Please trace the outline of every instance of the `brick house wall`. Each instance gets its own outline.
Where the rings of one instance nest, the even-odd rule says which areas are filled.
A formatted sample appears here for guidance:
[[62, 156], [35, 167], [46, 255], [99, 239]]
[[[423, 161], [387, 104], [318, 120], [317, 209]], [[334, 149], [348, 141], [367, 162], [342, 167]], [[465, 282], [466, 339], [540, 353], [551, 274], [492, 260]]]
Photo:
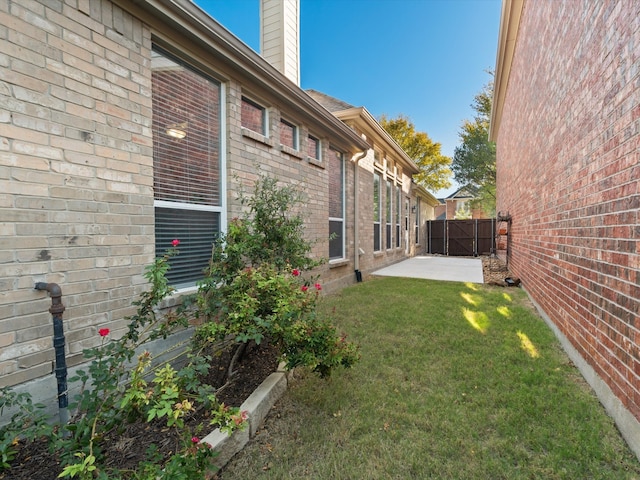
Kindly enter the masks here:
[[[300, 90], [287, 97], [288, 81], [218, 25], [222, 40], [207, 39], [204, 30], [192, 38], [181, 35], [173, 22], [189, 21], [184, 11], [198, 9], [187, 0], [171, 19], [152, 16], [155, 2], [85, 0], [53, 2], [18, 0], [0, 3], [0, 190], [0, 287], [0, 386], [38, 386], [45, 396], [54, 393], [52, 333], [49, 296], [33, 289], [36, 282], [57, 282], [62, 289], [68, 367], [73, 370], [82, 362], [82, 350], [99, 344], [98, 329], [107, 327], [117, 336], [127, 327], [126, 316], [135, 312], [131, 304], [147, 286], [142, 271], [155, 257], [151, 58], [153, 45], [158, 43], [186, 62], [190, 62], [223, 83], [225, 180], [224, 220], [243, 214], [238, 195], [242, 188], [249, 194], [259, 170], [303, 189], [308, 199], [302, 207], [308, 238], [314, 242], [313, 254], [320, 259], [329, 257], [329, 179], [326, 162], [306, 156], [308, 135], [319, 140], [323, 159], [331, 146], [345, 154], [346, 217], [347, 233], [344, 260], [323, 266], [317, 272], [327, 292], [355, 282], [355, 221], [359, 222], [364, 265], [369, 271], [403, 259], [404, 248], [374, 258], [371, 247], [371, 176], [361, 175], [356, 187], [354, 156], [369, 145], [336, 119], [331, 119]], [[257, 134], [241, 126], [242, 96], [258, 101], [269, 112], [267, 136]], [[280, 145], [281, 117], [299, 128], [299, 150]], [[249, 57], [250, 73], [220, 53], [221, 48], [234, 49]], [[200, 41], [228, 41], [209, 51]], [[409, 196], [410, 177], [404, 176], [403, 187]], [[360, 197], [360, 212], [354, 212], [356, 191]]]
[[148, 61], [151, 44], [150, 32], [142, 24], [107, 2], [80, 1], [78, 9], [62, 2], [0, 2], [0, 149], [1, 229], [0, 296], [0, 385], [13, 385], [51, 374], [53, 357], [50, 300], [44, 292], [34, 292], [35, 281], [60, 283], [63, 293], [65, 328], [68, 366], [81, 362], [83, 349], [97, 344], [97, 329], [108, 325], [116, 335], [126, 326], [123, 317], [132, 313], [131, 299], [144, 288], [143, 267], [154, 259], [153, 183], [151, 126], [150, 71]]
[[640, 47], [640, 2], [633, 0], [590, 2], [556, 1], [525, 1], [522, 10], [508, 84], [503, 90], [504, 100], [498, 95], [498, 114], [492, 122], [492, 133], [497, 141], [497, 210], [510, 213], [512, 220], [510, 232], [510, 269], [520, 278], [529, 294], [587, 365], [586, 371], [593, 371], [606, 385], [617, 401], [603, 400], [606, 405], [621, 404], [627, 413], [616, 418], [620, 426], [629, 416], [640, 421], [640, 195]]

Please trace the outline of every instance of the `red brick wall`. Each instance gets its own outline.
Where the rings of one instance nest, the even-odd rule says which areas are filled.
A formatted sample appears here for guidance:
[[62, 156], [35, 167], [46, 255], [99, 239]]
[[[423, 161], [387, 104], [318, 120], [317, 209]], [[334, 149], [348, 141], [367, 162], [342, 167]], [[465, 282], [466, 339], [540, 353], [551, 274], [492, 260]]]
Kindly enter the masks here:
[[638, 213], [640, 206], [639, 178], [640, 174], [640, 2], [636, 0], [585, 1], [532, 0], [525, 2], [497, 142], [497, 210], [512, 214], [510, 266], [533, 298], [635, 417], [640, 419], [640, 233]]

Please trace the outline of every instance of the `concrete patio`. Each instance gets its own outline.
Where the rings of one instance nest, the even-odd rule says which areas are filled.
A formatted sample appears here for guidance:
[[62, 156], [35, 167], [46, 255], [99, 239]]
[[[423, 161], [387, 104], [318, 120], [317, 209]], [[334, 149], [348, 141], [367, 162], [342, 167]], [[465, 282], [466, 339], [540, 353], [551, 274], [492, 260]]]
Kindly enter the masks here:
[[417, 256], [411, 258], [373, 272], [373, 275], [431, 279], [436, 280], [480, 283], [484, 283], [483, 278], [482, 261], [480, 258], [458, 257], [436, 256]]

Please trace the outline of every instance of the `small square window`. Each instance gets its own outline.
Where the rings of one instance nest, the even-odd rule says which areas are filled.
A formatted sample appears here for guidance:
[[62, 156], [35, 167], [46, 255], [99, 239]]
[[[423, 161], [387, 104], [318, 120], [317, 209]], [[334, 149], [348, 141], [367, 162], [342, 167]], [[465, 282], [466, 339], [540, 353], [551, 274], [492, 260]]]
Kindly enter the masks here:
[[321, 159], [321, 148], [320, 140], [316, 138], [309, 134], [307, 142], [307, 153], [310, 158], [320, 161]]
[[280, 144], [288, 147], [295, 150], [298, 150], [298, 127], [295, 125], [281, 118], [280, 125]]
[[241, 123], [242, 127], [243, 127], [260, 134], [266, 136], [266, 109], [258, 104], [242, 96]]

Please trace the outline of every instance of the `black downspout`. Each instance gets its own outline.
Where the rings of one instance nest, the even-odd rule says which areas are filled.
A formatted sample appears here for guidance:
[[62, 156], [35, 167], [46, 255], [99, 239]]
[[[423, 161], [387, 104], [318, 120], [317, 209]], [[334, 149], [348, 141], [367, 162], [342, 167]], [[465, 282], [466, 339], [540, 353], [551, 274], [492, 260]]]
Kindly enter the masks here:
[[52, 315], [53, 319], [53, 344], [55, 352], [55, 375], [57, 380], [59, 415], [61, 425], [67, 424], [69, 419], [68, 406], [67, 377], [67, 370], [65, 354], [65, 341], [62, 316], [65, 308], [61, 300], [62, 294], [60, 286], [55, 283], [38, 282], [34, 285], [36, 290], [44, 290], [48, 291], [52, 301], [49, 311]]

